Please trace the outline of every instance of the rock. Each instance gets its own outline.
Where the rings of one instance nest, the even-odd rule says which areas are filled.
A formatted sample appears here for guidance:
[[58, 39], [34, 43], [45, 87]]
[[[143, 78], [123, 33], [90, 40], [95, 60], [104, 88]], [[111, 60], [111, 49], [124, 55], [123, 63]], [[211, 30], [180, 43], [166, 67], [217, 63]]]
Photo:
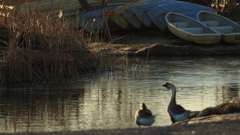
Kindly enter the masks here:
[[210, 107], [206, 108], [200, 112], [199, 113], [196, 117], [209, 116], [209, 115], [220, 114], [238, 113], [240, 113], [240, 104], [238, 103], [223, 103], [214, 107]]
[[194, 118], [179, 122], [174, 123], [173, 125], [177, 125], [192, 124], [204, 123], [215, 122], [225, 121], [236, 120], [240, 120], [240, 113], [235, 113], [231, 114], [227, 114], [219, 115], [214, 115], [202, 117], [198, 117]]
[[240, 120], [240, 103], [224, 103], [217, 105], [218, 106], [210, 107], [206, 108], [201, 111], [198, 112], [198, 111], [191, 112], [190, 118], [184, 121], [180, 121], [180, 122], [173, 123], [173, 125], [184, 124], [192, 124], [208, 122], [213, 122], [229, 120]]
[[229, 103], [240, 103], [240, 98], [236, 98], [231, 100], [230, 99]]

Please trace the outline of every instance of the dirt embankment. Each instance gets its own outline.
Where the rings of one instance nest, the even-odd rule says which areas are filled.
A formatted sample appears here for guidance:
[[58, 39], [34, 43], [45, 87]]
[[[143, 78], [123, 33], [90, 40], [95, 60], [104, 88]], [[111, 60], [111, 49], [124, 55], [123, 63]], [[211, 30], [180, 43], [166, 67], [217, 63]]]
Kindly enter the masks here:
[[105, 54], [110, 55], [115, 55], [122, 56], [120, 55], [137, 56], [153, 56], [174, 55], [204, 55], [202, 56], [209, 55], [240, 55], [240, 44], [233, 44], [221, 42], [216, 44], [205, 45], [189, 42], [182, 40], [170, 33], [166, 32], [159, 31], [153, 30], [152, 32], [157, 34], [153, 35], [150, 35], [144, 36], [140, 34], [135, 34], [127, 36], [121, 39], [116, 41], [108, 47], [103, 47], [100, 51]]
[[[196, 124], [191, 124], [177, 125], [162, 127], [139, 128], [127, 129], [106, 130], [92, 130], [86, 131], [66, 132], [62, 132], [42, 133], [28, 133], [28, 135], [238, 135], [240, 132], [239, 124], [240, 122], [239, 117], [239, 113], [238, 116], [230, 116], [233, 117], [238, 117], [237, 120], [227, 120], [216, 122], [208, 122], [202, 123], [200, 122]], [[23, 134], [17, 134], [20, 135], [26, 135], [26, 133], [21, 133]], [[8, 135], [16, 135], [14, 134], [5, 134]], [[216, 116], [216, 118], [218, 117], [220, 116]], [[226, 117], [228, 117], [227, 114]]]

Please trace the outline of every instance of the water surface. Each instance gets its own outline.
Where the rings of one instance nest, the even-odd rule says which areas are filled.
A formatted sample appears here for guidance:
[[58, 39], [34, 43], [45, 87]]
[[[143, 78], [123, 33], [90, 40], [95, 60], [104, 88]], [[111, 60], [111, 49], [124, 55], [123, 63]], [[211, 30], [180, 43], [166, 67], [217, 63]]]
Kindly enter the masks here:
[[139, 107], [139, 103], [145, 102], [147, 106], [157, 117], [153, 126], [167, 126], [172, 124], [166, 110], [171, 94], [172, 93], [161, 86], [167, 81], [173, 83], [177, 89], [177, 102], [187, 109], [195, 111], [199, 110], [222, 103], [239, 96], [240, 63], [238, 57], [231, 57], [225, 56], [213, 57], [209, 56], [203, 57], [193, 57], [187, 56], [185, 57], [165, 57], [149, 58], [147, 61], [145, 57], [128, 59], [128, 69], [122, 72], [105, 73], [100, 75], [99, 79], [74, 82], [70, 83], [50, 84], [25, 84], [9, 86], [4, 88], [0, 88], [0, 133], [25, 132], [39, 132], [62, 131], [73, 131], [97, 129], [104, 129], [133, 128], [137, 127], [134, 122], [134, 113]]

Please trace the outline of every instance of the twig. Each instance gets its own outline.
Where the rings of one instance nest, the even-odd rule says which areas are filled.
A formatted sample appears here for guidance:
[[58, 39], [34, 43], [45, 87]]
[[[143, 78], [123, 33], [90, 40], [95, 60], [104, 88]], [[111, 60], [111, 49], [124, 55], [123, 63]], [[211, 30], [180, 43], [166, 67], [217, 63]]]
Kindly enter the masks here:
[[5, 41], [0, 39], [0, 42], [8, 46], [9, 46], [9, 43]]

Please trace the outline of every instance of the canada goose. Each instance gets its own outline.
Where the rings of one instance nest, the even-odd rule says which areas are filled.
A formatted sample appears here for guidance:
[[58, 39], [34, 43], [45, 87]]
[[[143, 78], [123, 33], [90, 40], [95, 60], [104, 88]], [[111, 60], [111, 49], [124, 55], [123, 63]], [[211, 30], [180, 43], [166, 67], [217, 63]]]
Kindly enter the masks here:
[[154, 123], [156, 115], [152, 115], [152, 112], [148, 109], [147, 108], [145, 104], [146, 103], [141, 103], [140, 105], [140, 109], [135, 112], [135, 121], [137, 125], [141, 128], [141, 126], [150, 126]]
[[170, 102], [167, 109], [168, 112], [172, 122], [174, 123], [178, 121], [182, 121], [188, 119], [190, 115], [190, 111], [186, 110], [180, 105], [179, 106], [176, 102], [176, 89], [174, 85], [170, 83], [166, 82], [163, 86], [167, 88], [167, 89], [171, 89], [172, 90], [172, 94]]

